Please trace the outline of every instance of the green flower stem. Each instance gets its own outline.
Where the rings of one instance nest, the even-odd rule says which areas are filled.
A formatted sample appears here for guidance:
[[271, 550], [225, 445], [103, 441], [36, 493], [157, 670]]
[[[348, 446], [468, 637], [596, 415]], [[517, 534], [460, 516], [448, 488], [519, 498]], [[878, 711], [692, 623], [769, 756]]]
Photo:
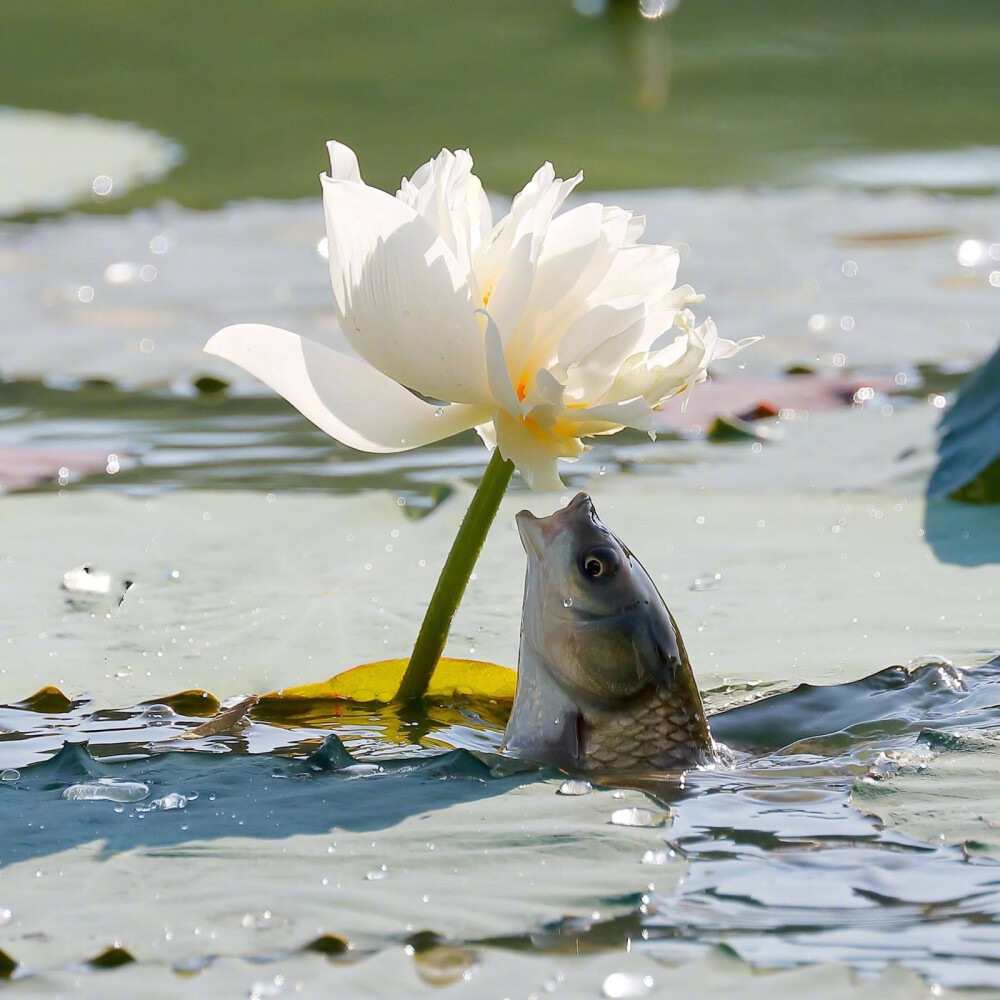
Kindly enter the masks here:
[[442, 654], [453, 619], [514, 470], [514, 464], [501, 456], [496, 448], [449, 552], [423, 620], [408, 666], [395, 698], [404, 702], [418, 700], [425, 694], [432, 674]]

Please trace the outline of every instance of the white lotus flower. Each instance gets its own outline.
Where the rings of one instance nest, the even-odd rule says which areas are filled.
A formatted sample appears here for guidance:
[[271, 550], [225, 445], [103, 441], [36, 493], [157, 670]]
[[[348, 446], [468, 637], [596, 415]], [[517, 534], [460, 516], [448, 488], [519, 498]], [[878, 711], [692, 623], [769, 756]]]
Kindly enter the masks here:
[[515, 198], [509, 213], [496, 224], [468, 151], [443, 151], [403, 182], [395, 197], [362, 182], [355, 152], [339, 142], [329, 142], [331, 174], [321, 176], [336, 313], [345, 336], [359, 357], [352, 357], [280, 329], [253, 323], [226, 327], [209, 340], [206, 351], [237, 363], [279, 393], [322, 429], [346, 445], [371, 453], [409, 450], [475, 426], [484, 442], [512, 461], [533, 489], [561, 489], [556, 460], [575, 460], [587, 447], [583, 439], [631, 427], [652, 431], [652, 414], [664, 401], [705, 378], [708, 365], [752, 342], [722, 340], [710, 318], [698, 326], [688, 306], [702, 300], [688, 284], [674, 287], [679, 253], [670, 246], [639, 244], [645, 220], [619, 208], [590, 203], [556, 214], [583, 174], [561, 181], [547, 162]]

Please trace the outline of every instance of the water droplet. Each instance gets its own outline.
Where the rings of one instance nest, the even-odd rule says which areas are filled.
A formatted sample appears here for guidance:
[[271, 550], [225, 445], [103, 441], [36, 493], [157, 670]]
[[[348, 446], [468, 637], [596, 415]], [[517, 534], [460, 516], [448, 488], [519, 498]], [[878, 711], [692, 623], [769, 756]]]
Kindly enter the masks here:
[[183, 809], [187, 808], [188, 800], [186, 796], [176, 792], [172, 792], [162, 797], [152, 801], [149, 805], [153, 808], [161, 810], [170, 810]]
[[593, 787], [589, 781], [583, 780], [574, 780], [570, 779], [563, 782], [557, 790], [557, 794], [571, 796], [576, 796], [589, 794], [593, 791]]
[[599, 475], [601, 476], [605, 476], [607, 471], [606, 466], [602, 465], [599, 469]]
[[665, 825], [668, 817], [666, 814], [646, 809], [634, 807], [629, 807], [615, 810], [610, 817], [610, 823], [614, 825], [634, 827], [659, 827]]
[[670, 863], [676, 859], [676, 853], [672, 850], [661, 849], [659, 850], [647, 850], [643, 855], [640, 863], [654, 865], [662, 865]]
[[434, 417], [437, 418], [441, 417], [444, 413], [444, 407], [437, 407], [434, 412]]
[[377, 869], [367, 872], [364, 879], [374, 881], [383, 880], [389, 877], [388, 865], [382, 864]]
[[573, 606], [573, 600], [570, 596], [563, 599], [563, 607], [569, 608]]
[[985, 255], [986, 249], [983, 243], [975, 239], [966, 239], [959, 245], [956, 256], [959, 264], [964, 267], [973, 267], [983, 259]]
[[106, 198], [110, 196], [113, 188], [113, 179], [107, 175], [99, 175], [92, 181], [92, 190], [95, 196], [102, 198]]
[[846, 260], [842, 265], [842, 273], [847, 277], [853, 277], [857, 275], [858, 271], [858, 266], [856, 262], [852, 260]]
[[[62, 582], [63, 588], [70, 592], [97, 595], [107, 594], [110, 590], [112, 581], [111, 575], [106, 572], [93, 569], [88, 565], [68, 570], [64, 575]], [[64, 470], [60, 469], [60, 481], [68, 476], [68, 469]]]
[[691, 591], [709, 591], [717, 589], [721, 586], [722, 578], [722, 574], [718, 572], [704, 574], [697, 576], [690, 586]]
[[14, 782], [20, 778], [20, 771], [10, 768], [0, 772], [0, 781]]
[[608, 976], [604, 981], [602, 988], [602, 995], [608, 998], [628, 998], [647, 996], [654, 987], [654, 978], [649, 975], [615, 973]]
[[121, 780], [109, 778], [101, 778], [94, 781], [77, 784], [64, 789], [62, 796], [65, 800], [78, 801], [140, 802], [149, 795], [149, 787], [141, 782]]

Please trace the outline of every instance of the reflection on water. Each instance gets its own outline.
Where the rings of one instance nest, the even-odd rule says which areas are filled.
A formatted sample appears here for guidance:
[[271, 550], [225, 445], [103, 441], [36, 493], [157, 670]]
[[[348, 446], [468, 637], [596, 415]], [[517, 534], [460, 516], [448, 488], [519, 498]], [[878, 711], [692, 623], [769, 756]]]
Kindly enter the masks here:
[[[69, 486], [109, 487], [137, 494], [191, 488], [314, 490], [355, 492], [361, 489], [388, 489], [407, 501], [408, 509], [423, 512], [443, 497], [442, 490], [455, 478], [478, 482], [489, 456], [472, 430], [432, 446], [398, 454], [376, 455], [354, 451], [328, 437], [277, 397], [232, 396], [220, 391], [184, 394], [125, 391], [106, 383], [92, 382], [62, 389], [28, 381], [0, 383], [0, 488], [22, 471], [17, 483], [46, 490]], [[564, 476], [571, 487], [591, 476], [633, 467], [633, 459], [640, 456], [646, 471], [667, 471], [671, 465], [699, 460], [711, 446], [699, 441], [688, 442], [664, 433], [654, 445], [643, 432], [626, 432], [589, 452]], [[31, 461], [31, 452], [52, 455], [49, 465]], [[25, 469], [16, 466], [17, 454], [23, 455]], [[13, 468], [4, 470], [5, 458]]]
[[[738, 766], [633, 782], [671, 809], [661, 848], [641, 855], [649, 875], [685, 860], [690, 870], [674, 891], [641, 893], [630, 912], [609, 920], [596, 914], [469, 944], [554, 953], [614, 950], [627, 943], [666, 963], [694, 959], [721, 943], [762, 968], [832, 960], [871, 973], [896, 960], [943, 986], [1000, 986], [1000, 864], [970, 858], [962, 847], [930, 846], [884, 828], [879, 819], [850, 807], [852, 788], [877, 784], [905, 763], [931, 758], [931, 735], [951, 731], [960, 719], [962, 733], [996, 727], [1000, 659], [965, 672], [943, 662], [926, 662], [908, 672], [896, 667], [847, 685], [801, 688], [714, 716], [715, 733], [736, 747], [754, 747]], [[101, 839], [108, 854], [143, 846], [171, 848], [221, 837], [266, 838], [325, 833], [332, 828], [377, 832], [410, 817], [458, 803], [506, 794], [528, 782], [548, 781], [553, 792], [566, 786], [552, 772], [527, 769], [497, 754], [506, 709], [491, 704], [450, 704], [418, 710], [321, 703], [254, 709], [245, 729], [185, 744], [177, 738], [201, 721], [162, 704], [111, 712], [80, 704], [54, 712], [52, 697], [0, 710], [1, 832], [5, 863], [44, 858], [74, 845]], [[617, 790], [577, 788], [609, 816], [637, 816], [645, 810], [621, 806]], [[503, 851], [505, 833], [481, 830], [485, 850]], [[613, 901], [593, 899], [595, 912]]]

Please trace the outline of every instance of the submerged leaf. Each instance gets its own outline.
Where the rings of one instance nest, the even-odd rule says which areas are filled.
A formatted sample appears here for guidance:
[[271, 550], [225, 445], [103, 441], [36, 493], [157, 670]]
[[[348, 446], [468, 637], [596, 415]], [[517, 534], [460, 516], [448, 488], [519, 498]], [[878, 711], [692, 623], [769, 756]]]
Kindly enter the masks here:
[[15, 960], [2, 949], [0, 949], [0, 980], [11, 978], [18, 965], [17, 961]]
[[[286, 688], [261, 696], [262, 703], [293, 699], [312, 700], [342, 700], [365, 703], [387, 703], [393, 700], [408, 663], [407, 659], [392, 659], [360, 665], [322, 682]], [[495, 701], [508, 701], [513, 699], [516, 682], [516, 671], [496, 664], [466, 659], [442, 658], [437, 664], [425, 694], [425, 698], [440, 699], [459, 696], [483, 698]]]

